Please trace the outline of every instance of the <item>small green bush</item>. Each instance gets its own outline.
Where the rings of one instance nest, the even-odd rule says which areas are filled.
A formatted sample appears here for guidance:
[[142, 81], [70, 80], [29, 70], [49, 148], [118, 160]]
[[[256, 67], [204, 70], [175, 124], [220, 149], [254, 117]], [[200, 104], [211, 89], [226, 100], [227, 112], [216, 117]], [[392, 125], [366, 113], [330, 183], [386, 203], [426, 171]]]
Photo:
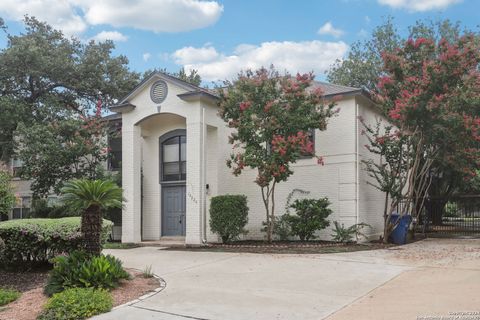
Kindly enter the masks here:
[[342, 243], [347, 243], [351, 242], [356, 238], [359, 236], [366, 236], [361, 232], [364, 227], [371, 226], [365, 223], [360, 223], [349, 226], [351, 227], [346, 228], [342, 222], [342, 224], [338, 223], [340, 222], [334, 221], [334, 228], [332, 229], [333, 233], [331, 236], [334, 241]]
[[296, 211], [296, 215], [289, 214], [286, 218], [291, 229], [291, 233], [293, 236], [297, 236], [303, 241], [308, 241], [316, 238], [315, 232], [323, 229], [329, 226], [329, 221], [325, 219], [332, 213], [332, 210], [328, 208], [330, 204], [328, 198], [324, 198], [320, 199], [298, 199], [290, 206]]
[[21, 295], [21, 293], [17, 291], [12, 289], [8, 289], [0, 288], [0, 306], [2, 306], [14, 301], [18, 299]]
[[75, 212], [71, 210], [71, 209], [64, 205], [57, 204], [51, 205], [47, 199], [42, 198], [40, 199], [36, 199], [32, 200], [32, 206], [30, 212], [30, 216], [33, 218], [59, 218], [76, 216], [80, 216], [82, 212]]
[[89, 287], [109, 289], [117, 287], [121, 279], [129, 279], [130, 275], [124, 269], [120, 260], [110, 255], [90, 256], [86, 253], [82, 251], [76, 251], [66, 256], [59, 256], [54, 259], [54, 267], [50, 274], [44, 292], [49, 295], [60, 292], [68, 288], [77, 287]]
[[42, 313], [38, 317], [39, 320], [73, 320], [86, 319], [96, 315], [110, 311], [113, 304], [112, 298], [109, 292], [103, 289], [85, 288], [72, 288], [53, 295], [47, 302]]
[[[25, 267], [30, 267], [35, 265], [48, 263], [50, 259], [60, 254], [70, 252], [81, 249], [83, 245], [82, 236], [80, 229], [80, 217], [68, 217], [70, 218], [50, 219], [33, 219], [13, 220], [0, 222], [0, 237], [5, 241], [5, 248], [0, 256], [0, 266], [20, 268]], [[111, 233], [112, 223], [107, 220], [103, 220], [102, 231], [102, 240], [104, 244]]]
[[246, 233], [244, 228], [248, 221], [248, 213], [249, 209], [247, 205], [247, 197], [244, 195], [222, 195], [211, 198], [210, 215], [210, 228], [213, 233], [218, 233], [224, 243], [237, 239], [238, 239], [239, 235]]
[[[287, 214], [282, 214], [284, 215], [274, 217], [273, 230], [273, 235], [276, 240], [284, 241], [288, 240], [291, 235], [291, 227], [288, 220], [289, 215]], [[267, 224], [264, 220], [262, 223], [263, 227], [261, 231], [263, 232], [267, 232]]]

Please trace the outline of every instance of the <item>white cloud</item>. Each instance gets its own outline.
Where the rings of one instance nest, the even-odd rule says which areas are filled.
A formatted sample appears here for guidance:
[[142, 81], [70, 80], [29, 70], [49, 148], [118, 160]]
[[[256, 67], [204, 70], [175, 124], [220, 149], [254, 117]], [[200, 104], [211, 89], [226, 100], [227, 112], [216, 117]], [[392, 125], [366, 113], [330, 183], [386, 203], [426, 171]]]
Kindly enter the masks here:
[[131, 27], [144, 30], [158, 32], [182, 32], [206, 27], [215, 23], [223, 12], [223, 6], [215, 1], [185, 0], [138, 0], [134, 1], [126, 0], [26, 0], [0, 0], [0, 15], [7, 19], [19, 21], [26, 15], [34, 16], [40, 20], [45, 21], [68, 35], [78, 35], [85, 31], [89, 25], [108, 25], [116, 27]]
[[366, 30], [362, 28], [358, 33], [358, 37], [359, 36], [363, 38], [367, 37], [369, 34]]
[[128, 37], [117, 31], [102, 31], [96, 35], [91, 39], [93, 39], [100, 42], [102, 41], [109, 40], [121, 42], [127, 41], [128, 39]]
[[[183, 65], [187, 70], [196, 69], [205, 81], [215, 81], [227, 79], [234, 77], [239, 71], [247, 69], [256, 69], [263, 66], [267, 67], [274, 64], [277, 69], [281, 71], [285, 70], [293, 74], [300, 72], [308, 72], [313, 71], [318, 75], [324, 73], [337, 58], [342, 58], [348, 49], [348, 45], [341, 41], [337, 42], [327, 42], [315, 40], [314, 41], [294, 42], [290, 41], [278, 42], [264, 42], [258, 46], [242, 44], [235, 49], [233, 54], [229, 55], [217, 52], [213, 47], [207, 51], [211, 52], [208, 61], [200, 61], [193, 53], [198, 52], [207, 52], [202, 48], [194, 48], [188, 47], [180, 49], [171, 55], [175, 58], [180, 51], [181, 59], [176, 60], [178, 64]], [[186, 52], [192, 53], [191, 55], [185, 55]], [[213, 52], [215, 52], [215, 58]]]
[[86, 30], [87, 25], [82, 17], [75, 12], [74, 7], [69, 1], [47, 0], [27, 0], [23, 1], [13, 0], [0, 0], [0, 14], [5, 18], [18, 21], [23, 19], [24, 15], [33, 16], [42, 21], [45, 21], [54, 27], [63, 31], [67, 35], [71, 35], [80, 33]]
[[343, 35], [344, 33], [344, 31], [340, 29], [334, 28], [331, 22], [327, 22], [318, 30], [318, 34], [323, 35], [331, 35], [337, 38]]
[[201, 48], [196, 48], [189, 46], [190, 47], [185, 47], [175, 51], [172, 55], [175, 61], [175, 63], [184, 65], [185, 64], [200, 63], [209, 62], [217, 58], [218, 58], [219, 54], [214, 47], [210, 46], [205, 46]]
[[147, 52], [143, 54], [142, 57], [145, 62], [147, 62], [151, 57], [151, 53]]
[[378, 0], [379, 3], [383, 5], [387, 5], [391, 7], [396, 8], [405, 9], [411, 11], [418, 11], [439, 10], [444, 9], [451, 5], [461, 2], [463, 0]]
[[157, 32], [182, 32], [206, 27], [215, 23], [219, 19], [224, 7], [215, 1], [181, 0], [139, 0], [135, 1], [123, 0], [106, 0], [102, 1], [94, 0], [75, 0], [81, 2], [85, 15], [86, 21], [92, 25], [106, 24], [118, 27], [131, 27], [139, 29]]

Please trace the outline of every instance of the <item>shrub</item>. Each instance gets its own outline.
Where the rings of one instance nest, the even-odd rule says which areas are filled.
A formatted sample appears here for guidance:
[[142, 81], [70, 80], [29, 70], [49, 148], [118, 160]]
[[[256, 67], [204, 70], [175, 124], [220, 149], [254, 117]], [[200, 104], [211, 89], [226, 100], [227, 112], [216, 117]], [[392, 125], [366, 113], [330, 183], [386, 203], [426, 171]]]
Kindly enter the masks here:
[[5, 170], [3, 168], [0, 163], [0, 221], [8, 219], [8, 214], [13, 206], [15, 202], [15, 197], [12, 184], [11, 183], [11, 175]]
[[121, 279], [129, 279], [130, 275], [125, 271], [120, 260], [110, 255], [90, 256], [86, 253], [82, 251], [76, 251], [67, 256], [59, 256], [54, 259], [54, 267], [49, 276], [45, 290], [45, 294], [50, 295], [60, 292], [68, 288], [77, 287], [90, 287], [108, 289], [117, 287]]
[[297, 236], [303, 241], [308, 241], [316, 238], [314, 234], [317, 231], [325, 228], [329, 225], [329, 221], [325, 219], [331, 214], [332, 210], [327, 207], [330, 205], [328, 198], [324, 198], [320, 199], [297, 199], [290, 207], [296, 210], [296, 215], [288, 215], [286, 218], [291, 228], [292, 235]]
[[[80, 217], [68, 217], [70, 218], [50, 219], [34, 219], [12, 220], [0, 223], [0, 237], [5, 241], [5, 248], [0, 258], [0, 265], [20, 267], [28, 267], [40, 264], [44, 264], [57, 255], [64, 253], [68, 253], [82, 248], [83, 244], [80, 229]], [[112, 227], [112, 223], [104, 219], [102, 229], [102, 238], [104, 243], [108, 238]]]
[[42, 320], [71, 320], [86, 319], [96, 315], [110, 311], [113, 304], [112, 298], [109, 292], [103, 289], [83, 288], [72, 288], [53, 295], [47, 302], [44, 308], [44, 310], [37, 319]]
[[76, 216], [80, 216], [81, 214], [80, 212], [76, 212], [72, 210], [66, 206], [57, 204], [51, 205], [49, 204], [47, 199], [40, 198], [42, 199], [36, 199], [32, 200], [32, 206], [30, 212], [31, 217], [36, 218], [58, 218]]
[[334, 228], [332, 229], [333, 233], [331, 236], [334, 241], [342, 243], [348, 243], [353, 241], [353, 239], [358, 237], [359, 236], [366, 236], [361, 232], [364, 227], [371, 226], [365, 223], [360, 223], [349, 226], [351, 227], [346, 228], [343, 223], [341, 224], [336, 221], [334, 221]]
[[2, 306], [14, 301], [20, 297], [21, 295], [21, 293], [17, 291], [12, 289], [8, 289], [0, 288], [0, 306]]
[[[273, 234], [274, 238], [278, 240], [285, 241], [291, 236], [291, 227], [288, 220], [289, 215], [288, 214], [284, 214], [280, 217], [276, 216], [274, 217], [273, 230]], [[262, 232], [267, 232], [267, 223], [263, 220], [262, 225], [263, 225]]]
[[212, 232], [219, 234], [224, 243], [237, 239], [238, 239], [239, 235], [247, 232], [243, 229], [248, 221], [248, 214], [247, 197], [244, 195], [222, 195], [211, 198], [210, 215], [210, 227]]

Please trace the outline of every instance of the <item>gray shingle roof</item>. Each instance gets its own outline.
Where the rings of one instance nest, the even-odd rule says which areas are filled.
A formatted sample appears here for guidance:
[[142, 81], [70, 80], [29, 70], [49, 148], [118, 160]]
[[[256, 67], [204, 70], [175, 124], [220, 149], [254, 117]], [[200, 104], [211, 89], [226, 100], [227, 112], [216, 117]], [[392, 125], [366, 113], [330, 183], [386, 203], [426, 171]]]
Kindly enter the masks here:
[[339, 95], [346, 94], [355, 94], [362, 93], [363, 89], [359, 88], [340, 85], [324, 82], [318, 81], [314, 81], [313, 84], [312, 88], [316, 88], [319, 87], [322, 89], [325, 96]]

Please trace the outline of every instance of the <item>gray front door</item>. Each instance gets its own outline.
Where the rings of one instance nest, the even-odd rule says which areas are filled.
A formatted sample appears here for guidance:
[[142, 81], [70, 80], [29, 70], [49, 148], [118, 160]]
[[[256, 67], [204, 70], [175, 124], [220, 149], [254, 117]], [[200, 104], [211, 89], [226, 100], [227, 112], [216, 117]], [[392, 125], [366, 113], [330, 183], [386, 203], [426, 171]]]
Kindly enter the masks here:
[[185, 217], [186, 209], [186, 188], [184, 185], [170, 186], [162, 185], [162, 236], [185, 236], [186, 227], [186, 221]]

